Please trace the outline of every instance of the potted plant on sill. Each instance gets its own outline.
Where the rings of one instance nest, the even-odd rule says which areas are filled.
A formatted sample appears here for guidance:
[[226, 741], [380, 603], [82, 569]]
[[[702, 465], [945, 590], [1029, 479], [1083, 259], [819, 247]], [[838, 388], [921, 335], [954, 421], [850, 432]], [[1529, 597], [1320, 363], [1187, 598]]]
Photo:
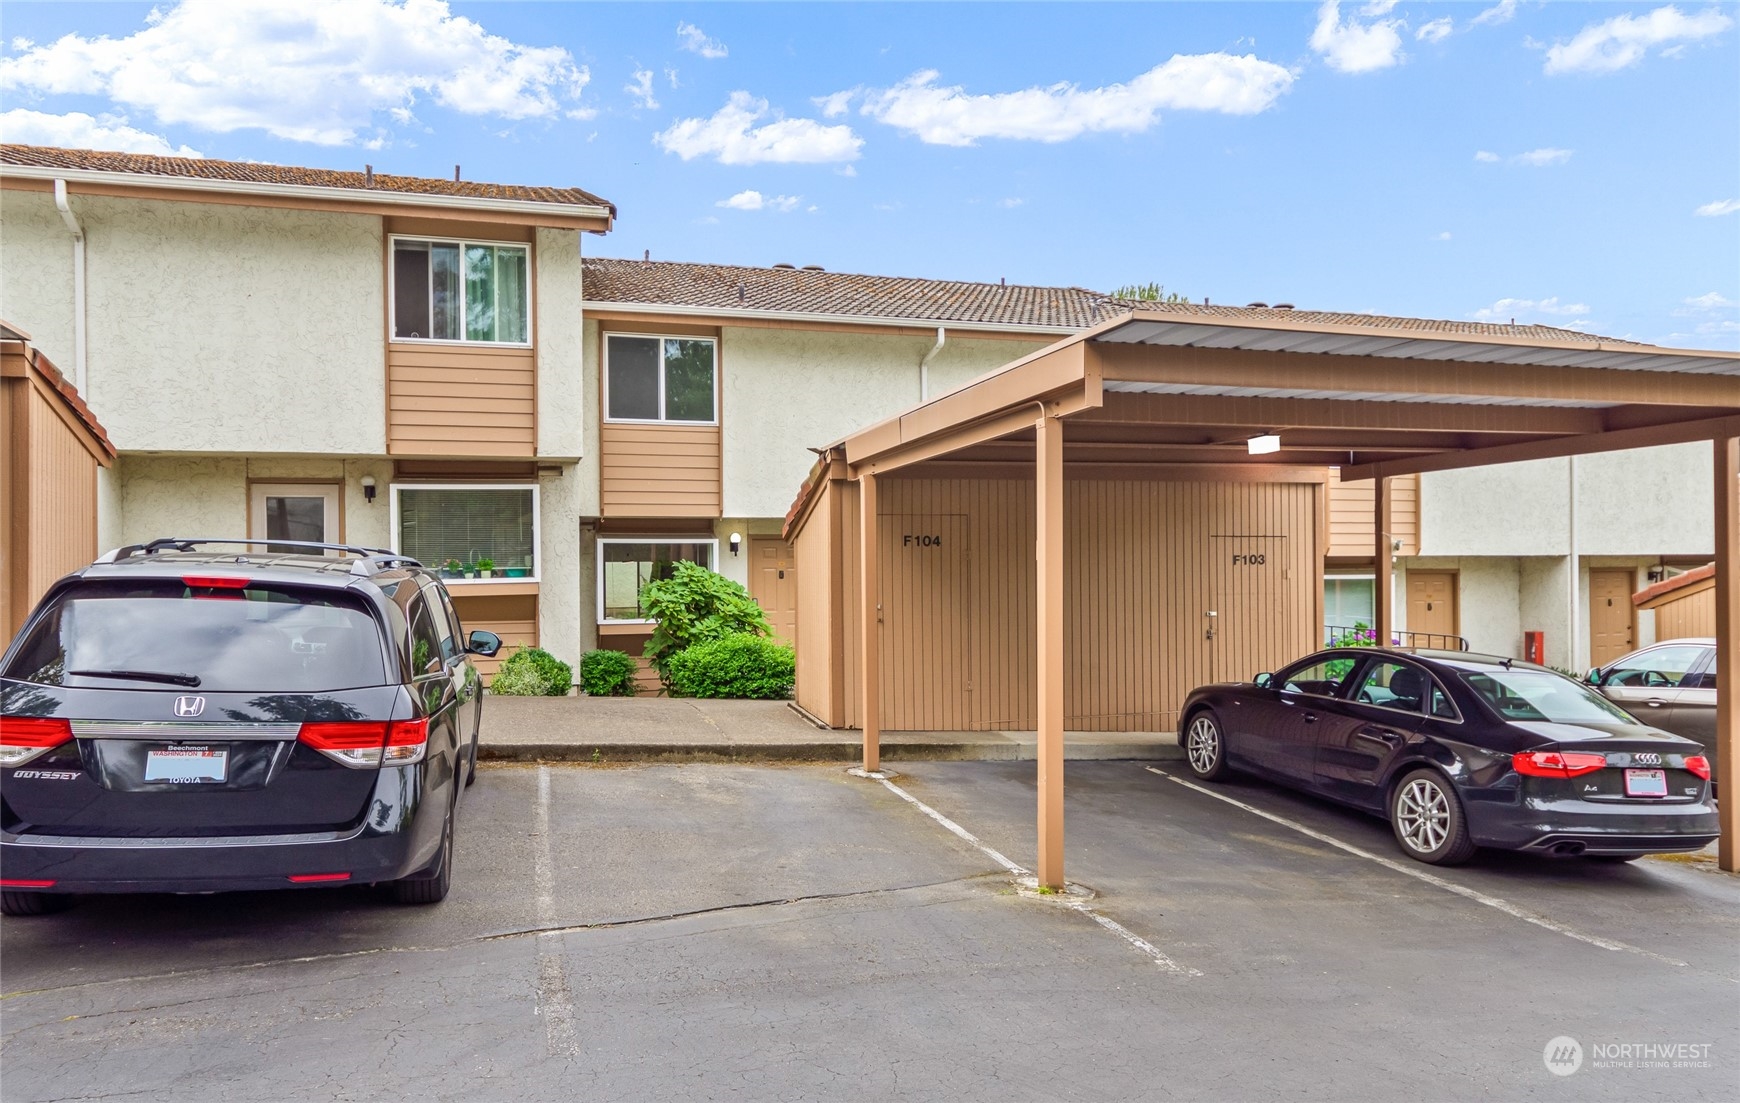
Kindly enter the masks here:
[[462, 577], [464, 572], [464, 566], [456, 559], [449, 558], [440, 569], [440, 576], [444, 578], [455, 579]]
[[495, 564], [492, 559], [485, 557], [476, 561], [476, 567], [480, 578], [485, 579], [491, 579]]
[[475, 564], [470, 563], [466, 563], [462, 565], [462, 571], [464, 579], [475, 579], [477, 575]]

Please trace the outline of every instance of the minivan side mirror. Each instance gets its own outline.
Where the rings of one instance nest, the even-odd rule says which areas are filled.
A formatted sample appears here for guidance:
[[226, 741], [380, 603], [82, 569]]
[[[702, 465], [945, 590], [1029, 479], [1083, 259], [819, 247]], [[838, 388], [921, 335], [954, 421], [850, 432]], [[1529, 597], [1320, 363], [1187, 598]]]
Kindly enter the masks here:
[[1268, 688], [1273, 680], [1273, 673], [1266, 672], [1256, 674], [1253, 680], [1254, 684], [1260, 688]]
[[470, 633], [466, 648], [469, 653], [485, 657], [492, 657], [498, 653], [502, 642], [499, 636], [494, 633], [483, 630], [475, 630]]

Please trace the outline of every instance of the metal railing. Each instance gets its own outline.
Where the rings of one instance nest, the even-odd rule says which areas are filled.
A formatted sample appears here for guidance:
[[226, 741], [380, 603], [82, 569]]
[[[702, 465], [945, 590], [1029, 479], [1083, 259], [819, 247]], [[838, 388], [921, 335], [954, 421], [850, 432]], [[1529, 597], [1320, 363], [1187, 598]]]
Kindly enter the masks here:
[[[1467, 638], [1452, 634], [1392, 630], [1389, 646], [1413, 649], [1427, 649], [1453, 651], [1469, 651]], [[1323, 626], [1322, 639], [1323, 646], [1378, 646], [1376, 630], [1363, 622], [1347, 625], [1327, 624]]]

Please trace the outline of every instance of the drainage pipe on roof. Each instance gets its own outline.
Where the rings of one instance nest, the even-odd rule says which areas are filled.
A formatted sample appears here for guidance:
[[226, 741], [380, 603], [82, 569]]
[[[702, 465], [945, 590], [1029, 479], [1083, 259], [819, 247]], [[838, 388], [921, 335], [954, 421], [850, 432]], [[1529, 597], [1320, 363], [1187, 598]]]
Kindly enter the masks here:
[[88, 398], [86, 371], [86, 260], [85, 239], [82, 227], [69, 205], [66, 180], [56, 178], [54, 182], [54, 203], [72, 235], [73, 247], [74, 351], [74, 387]]
[[939, 325], [937, 329], [936, 343], [924, 354], [920, 364], [920, 373], [921, 401], [928, 401], [929, 385], [928, 387], [929, 368], [936, 357], [942, 350], [946, 342], [946, 328]]

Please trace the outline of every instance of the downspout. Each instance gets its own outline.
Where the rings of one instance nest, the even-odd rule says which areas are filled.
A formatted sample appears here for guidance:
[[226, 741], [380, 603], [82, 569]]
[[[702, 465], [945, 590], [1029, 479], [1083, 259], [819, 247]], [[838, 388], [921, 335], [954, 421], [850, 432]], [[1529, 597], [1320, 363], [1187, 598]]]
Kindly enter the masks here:
[[946, 329], [940, 325], [937, 329], [936, 343], [924, 354], [920, 364], [920, 401], [928, 401], [929, 388], [928, 383], [929, 368], [936, 357], [942, 350], [946, 342]]
[[54, 203], [72, 235], [73, 243], [74, 351], [74, 384], [77, 390], [88, 399], [86, 341], [86, 262], [85, 239], [82, 227], [68, 202], [67, 186], [64, 179], [55, 179], [54, 184]]

